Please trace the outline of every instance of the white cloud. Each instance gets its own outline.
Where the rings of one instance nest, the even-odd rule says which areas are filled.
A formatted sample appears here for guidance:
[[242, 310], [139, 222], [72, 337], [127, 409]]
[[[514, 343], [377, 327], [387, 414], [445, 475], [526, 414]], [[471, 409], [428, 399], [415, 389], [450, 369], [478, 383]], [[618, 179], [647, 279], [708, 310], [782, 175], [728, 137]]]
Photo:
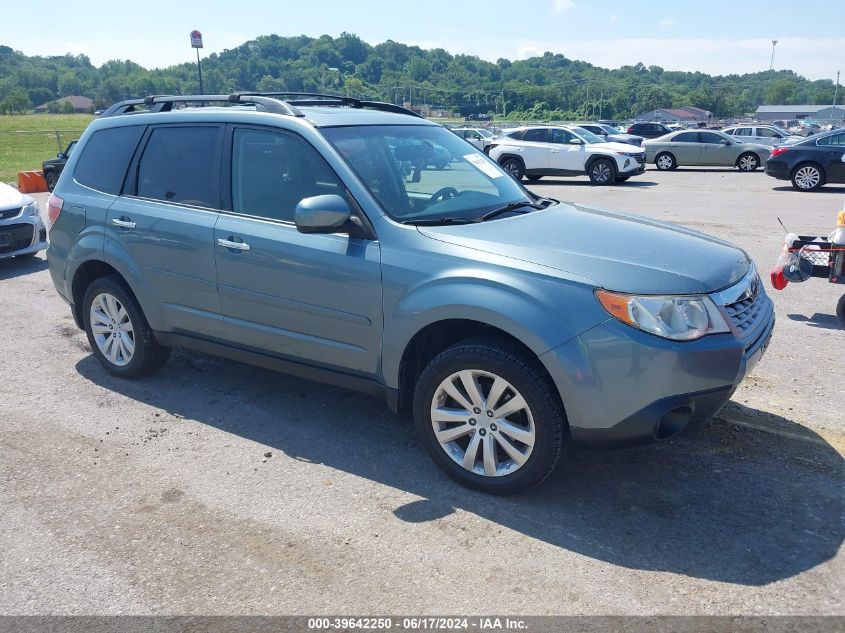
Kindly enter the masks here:
[[575, 6], [574, 0], [555, 0], [554, 4], [554, 8], [555, 12], [562, 12], [571, 9]]
[[659, 20], [658, 25], [662, 27], [667, 28], [674, 26], [675, 22], [675, 18], [667, 18]]
[[612, 21], [618, 21], [619, 17], [617, 14], [612, 14], [609, 16], [609, 20]]

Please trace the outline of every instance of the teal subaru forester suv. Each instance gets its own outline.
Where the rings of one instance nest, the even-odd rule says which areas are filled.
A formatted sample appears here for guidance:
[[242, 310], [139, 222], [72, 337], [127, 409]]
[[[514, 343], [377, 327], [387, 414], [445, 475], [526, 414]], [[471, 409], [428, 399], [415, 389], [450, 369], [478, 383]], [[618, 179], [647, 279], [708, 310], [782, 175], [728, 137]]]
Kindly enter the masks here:
[[706, 420], [720, 409], [766, 350], [774, 324], [773, 308], [753, 264], [743, 250], [701, 233], [641, 217], [561, 202], [532, 194], [482, 152], [449, 131], [395, 105], [322, 95], [237, 93], [233, 95], [157, 97], [118, 103], [85, 130], [48, 203], [51, 224], [48, 258], [53, 281], [102, 365], [114, 375], [133, 379], [162, 367], [173, 347], [194, 349], [377, 395], [397, 411], [412, 415], [422, 444], [442, 471], [465, 485], [492, 493], [512, 493], [537, 484], [549, 475], [573, 442], [594, 446], [626, 445], [669, 438]]

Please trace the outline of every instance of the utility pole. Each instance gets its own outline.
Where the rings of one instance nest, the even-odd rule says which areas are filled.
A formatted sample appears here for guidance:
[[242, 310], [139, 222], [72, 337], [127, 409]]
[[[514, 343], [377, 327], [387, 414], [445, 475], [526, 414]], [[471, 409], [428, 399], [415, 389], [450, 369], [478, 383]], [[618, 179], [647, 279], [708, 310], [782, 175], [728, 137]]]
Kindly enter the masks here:
[[603, 89], [600, 93], [599, 110], [599, 120], [602, 120], [603, 100]]
[[770, 64], [770, 75], [773, 71], [773, 63], [775, 52], [775, 48], [778, 43], [778, 39], [774, 39], [773, 41], [772, 39], [772, 52]]
[[587, 115], [587, 109], [589, 101], [590, 84], [590, 80], [588, 80], [587, 85], [586, 96], [584, 112], [584, 116], [586, 119]]
[[835, 111], [838, 89], [840, 75], [840, 71], [837, 71], [837, 76], [835, 86], [833, 101], [831, 112], [831, 124], [832, 122]]

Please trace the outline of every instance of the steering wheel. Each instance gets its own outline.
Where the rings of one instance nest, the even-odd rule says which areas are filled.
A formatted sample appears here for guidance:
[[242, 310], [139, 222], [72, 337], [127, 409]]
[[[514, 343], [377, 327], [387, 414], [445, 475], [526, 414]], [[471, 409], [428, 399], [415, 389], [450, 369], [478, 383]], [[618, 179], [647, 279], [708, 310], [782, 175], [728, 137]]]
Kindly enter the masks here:
[[439, 201], [445, 201], [458, 196], [459, 192], [453, 187], [443, 187], [434, 193], [429, 200], [429, 204], [433, 204]]

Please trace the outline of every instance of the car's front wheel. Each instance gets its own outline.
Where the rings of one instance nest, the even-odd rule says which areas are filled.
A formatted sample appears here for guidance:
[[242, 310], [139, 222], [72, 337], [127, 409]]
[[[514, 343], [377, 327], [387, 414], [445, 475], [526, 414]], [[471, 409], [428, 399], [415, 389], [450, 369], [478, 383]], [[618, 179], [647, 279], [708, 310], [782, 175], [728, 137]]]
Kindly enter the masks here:
[[760, 166], [760, 159], [758, 155], [750, 152], [741, 155], [737, 160], [736, 165], [740, 171], [749, 172], [757, 170]]
[[525, 172], [524, 164], [517, 158], [507, 158], [500, 163], [500, 166], [512, 176], [516, 181], [521, 181]]
[[533, 487], [544, 481], [555, 468], [568, 441], [568, 425], [556, 389], [534, 358], [505, 342], [492, 339], [479, 339], [458, 343], [436, 356], [423, 371], [416, 386], [414, 398], [414, 420], [420, 440], [438, 467], [453, 479], [470, 488], [493, 494], [513, 494]]
[[612, 161], [605, 159], [597, 159], [590, 165], [588, 173], [590, 180], [593, 185], [608, 185], [614, 183], [616, 179], [616, 168]]
[[824, 176], [821, 167], [813, 163], [805, 163], [798, 166], [792, 174], [791, 181], [794, 189], [801, 191], [814, 191], [824, 184]]
[[140, 377], [151, 373], [164, 365], [170, 355], [170, 349], [159, 345], [136, 299], [119, 278], [111, 276], [95, 279], [87, 289], [83, 302], [83, 314], [84, 326], [90, 346], [100, 363], [111, 373], [119, 377], [130, 378]]

